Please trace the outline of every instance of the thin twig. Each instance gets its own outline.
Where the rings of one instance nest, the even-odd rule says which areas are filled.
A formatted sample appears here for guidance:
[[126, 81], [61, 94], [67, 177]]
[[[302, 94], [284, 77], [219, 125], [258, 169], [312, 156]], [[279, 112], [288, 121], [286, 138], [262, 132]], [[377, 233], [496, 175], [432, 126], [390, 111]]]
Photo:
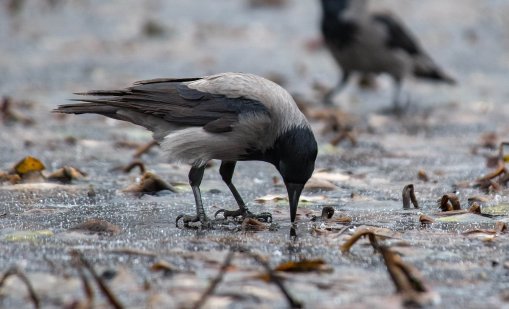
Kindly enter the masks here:
[[82, 282], [84, 292], [87, 298], [87, 302], [85, 308], [92, 308], [95, 296], [94, 292], [84, 272], [83, 271], [82, 267], [78, 267], [78, 272]]
[[259, 255], [243, 250], [242, 253], [248, 255], [264, 267], [268, 274], [271, 282], [277, 285], [286, 298], [291, 308], [303, 308], [303, 304], [292, 297], [278, 276], [274, 272], [273, 270], [264, 258]]
[[129, 173], [136, 167], [138, 167], [140, 171], [140, 174], [143, 174], [147, 171], [143, 162], [139, 160], [134, 160], [126, 166], [122, 168], [122, 171], [125, 173]]
[[80, 265], [88, 270], [96, 282], [100, 290], [108, 300], [111, 306], [117, 309], [121, 309], [125, 307], [120, 303], [101, 277], [98, 275], [90, 264], [83, 256], [80, 252], [76, 250], [72, 250], [70, 254], [73, 256]]
[[3, 286], [7, 279], [11, 276], [18, 276], [20, 279], [26, 286], [30, 296], [30, 298], [35, 308], [40, 308], [40, 301], [33, 287], [25, 273], [20, 270], [20, 269], [16, 267], [12, 267], [6, 271], [3, 276], [0, 280], [0, 288]]
[[157, 141], [154, 140], [150, 142], [137, 148], [137, 149], [134, 155], [133, 154], [133, 158], [139, 158], [153, 147], [157, 145], [159, 145]]
[[216, 277], [211, 281], [209, 286], [202, 295], [198, 301], [192, 308], [194, 309], [198, 309], [202, 307], [210, 296], [212, 295], [219, 284], [223, 279], [224, 275], [228, 268], [230, 266], [234, 256], [235, 251], [230, 251], [226, 257]]

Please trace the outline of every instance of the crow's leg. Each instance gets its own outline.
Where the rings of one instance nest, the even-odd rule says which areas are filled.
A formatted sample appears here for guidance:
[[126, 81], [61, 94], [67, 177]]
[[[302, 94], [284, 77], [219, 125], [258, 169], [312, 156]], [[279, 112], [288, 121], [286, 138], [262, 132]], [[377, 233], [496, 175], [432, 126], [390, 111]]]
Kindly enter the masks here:
[[235, 169], [236, 163], [235, 161], [222, 161], [220, 168], [220, 173], [224, 182], [226, 183], [234, 197], [240, 209], [234, 211], [223, 209], [218, 210], [215, 214], [216, 218], [218, 214], [223, 213], [224, 218], [226, 219], [230, 217], [235, 218], [240, 217], [245, 218], [250, 217], [258, 219], [262, 221], [271, 222], [272, 220], [272, 215], [266, 212], [256, 215], [250, 212], [246, 206], [244, 202], [236, 188], [232, 182], [232, 177]]
[[350, 76], [350, 72], [348, 71], [343, 71], [343, 74], [341, 79], [337, 85], [326, 94], [323, 100], [326, 105], [332, 105], [333, 103], [333, 97], [341, 92], [346, 86]]
[[178, 220], [182, 219], [185, 227], [189, 227], [189, 223], [193, 222], [200, 222], [203, 229], [211, 227], [211, 223], [207, 217], [204, 210], [202, 202], [200, 189], [199, 187], [201, 183], [203, 177], [205, 166], [199, 167], [195, 167], [193, 166], [189, 173], [189, 182], [192, 188], [195, 199], [196, 211], [196, 216], [182, 214], [177, 217], [176, 222], [177, 227], [178, 225]]
[[401, 98], [403, 81], [401, 77], [395, 77], [394, 80], [394, 84], [395, 84], [394, 88], [393, 99], [393, 110], [396, 115], [402, 115], [408, 108], [410, 104], [410, 100], [408, 99], [407, 98], [406, 102], [402, 102]]

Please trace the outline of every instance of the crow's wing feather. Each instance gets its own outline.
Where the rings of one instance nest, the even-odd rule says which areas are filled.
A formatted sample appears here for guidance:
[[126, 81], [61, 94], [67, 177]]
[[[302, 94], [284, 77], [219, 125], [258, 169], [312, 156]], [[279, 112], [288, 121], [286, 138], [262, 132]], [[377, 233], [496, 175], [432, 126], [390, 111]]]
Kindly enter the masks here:
[[410, 31], [406, 29], [400, 21], [393, 16], [389, 14], [380, 13], [373, 15], [373, 20], [386, 27], [388, 33], [387, 42], [387, 46], [391, 48], [396, 48], [404, 50], [412, 55], [417, 55], [422, 53], [421, 47], [419, 45], [416, 39], [411, 35]]
[[[231, 98], [221, 95], [206, 93], [188, 87], [185, 82], [197, 80], [198, 79], [162, 79], [141, 81], [124, 90], [100, 91], [92, 91], [78, 94], [97, 97], [92, 99], [85, 98], [75, 100], [86, 103], [61, 105], [54, 111], [66, 113], [95, 113], [118, 119], [114, 115], [112, 107], [152, 116], [159, 118], [176, 126], [202, 126], [206, 131], [218, 133], [231, 131], [239, 119], [239, 115], [251, 113], [256, 114], [269, 114], [268, 110], [262, 103], [255, 100], [243, 98]], [[143, 122], [135, 124], [143, 126]]]

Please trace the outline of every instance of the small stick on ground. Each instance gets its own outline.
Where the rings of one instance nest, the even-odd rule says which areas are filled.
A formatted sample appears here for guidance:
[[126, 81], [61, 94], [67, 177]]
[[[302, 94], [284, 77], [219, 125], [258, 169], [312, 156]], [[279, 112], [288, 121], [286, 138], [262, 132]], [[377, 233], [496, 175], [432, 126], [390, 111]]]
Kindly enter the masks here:
[[118, 301], [116, 297], [111, 291], [102, 278], [96, 273], [94, 269], [90, 264], [83, 256], [79, 251], [72, 250], [70, 254], [75, 260], [78, 266], [83, 267], [88, 270], [94, 279], [98, 286], [100, 290], [108, 300], [111, 306], [117, 309], [121, 309], [125, 307]]
[[477, 182], [480, 183], [487, 181], [492, 180], [492, 179], [507, 173], [507, 171], [504, 165], [500, 165], [496, 170], [478, 179]]
[[6, 271], [0, 280], [0, 288], [4, 285], [7, 279], [11, 276], [16, 276], [20, 278], [20, 279], [26, 286], [30, 296], [30, 298], [35, 308], [40, 308], [40, 301], [33, 287], [25, 273], [20, 270], [20, 269], [16, 267], [12, 267]]
[[134, 152], [133, 158], [137, 159], [141, 157], [142, 155], [146, 153], [153, 147], [157, 145], [159, 145], [157, 141], [154, 140], [150, 142], [137, 148], [135, 154]]
[[303, 308], [303, 304], [300, 302], [294, 299], [285, 287], [282, 282], [280, 278], [275, 274], [273, 270], [264, 258], [254, 253], [249, 252], [244, 249], [242, 253], [248, 255], [264, 267], [266, 271], [269, 276], [270, 281], [277, 285], [286, 298], [289, 304], [290, 308]]
[[384, 246], [380, 246], [377, 250], [381, 253], [390, 276], [395, 286], [397, 291], [403, 298], [404, 305], [410, 306], [410, 305], [419, 307], [432, 304], [435, 300], [436, 296], [426, 285], [419, 271], [411, 265], [405, 264], [399, 255]]
[[228, 268], [230, 266], [234, 256], [235, 251], [230, 251], [226, 257], [217, 275], [211, 282], [209, 286], [206, 290], [202, 295], [198, 301], [192, 308], [194, 309], [198, 309], [202, 307], [210, 296], [212, 295], [219, 284], [223, 279], [224, 275]]
[[414, 208], [418, 209], [419, 207], [417, 200], [415, 195], [414, 186], [413, 184], [407, 184], [403, 189], [402, 193], [403, 205], [403, 209], [409, 209], [410, 207], [410, 202], [413, 204]]
[[77, 269], [83, 285], [83, 289], [87, 299], [84, 308], [92, 308], [93, 306], [95, 295], [93, 290], [86, 276], [81, 267], [78, 267]]
[[144, 175], [143, 174], [147, 171], [143, 162], [139, 160], [134, 160], [122, 169], [122, 172], [126, 173], [130, 173], [134, 168], [138, 167], [140, 171], [140, 174]]

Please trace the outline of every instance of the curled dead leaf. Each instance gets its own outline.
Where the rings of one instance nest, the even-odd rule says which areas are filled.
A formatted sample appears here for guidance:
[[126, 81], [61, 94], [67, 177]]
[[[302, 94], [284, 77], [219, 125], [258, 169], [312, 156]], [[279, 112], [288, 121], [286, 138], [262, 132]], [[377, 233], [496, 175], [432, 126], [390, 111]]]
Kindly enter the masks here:
[[426, 225], [426, 224], [430, 224], [434, 223], [434, 219], [429, 216], [422, 214], [419, 216], [419, 219], [420, 223]]
[[410, 207], [410, 201], [413, 205], [415, 209], [419, 208], [419, 207], [415, 194], [414, 189], [414, 185], [412, 184], [408, 184], [403, 188], [402, 195], [403, 205], [403, 209], [409, 209]]
[[47, 180], [60, 182], [66, 184], [70, 183], [74, 180], [78, 180], [82, 179], [88, 175], [84, 172], [76, 168], [69, 166], [65, 166], [53, 172], [48, 176], [47, 175]]
[[164, 190], [168, 190], [172, 192], [177, 192], [175, 188], [155, 174], [150, 172], [145, 172], [142, 177], [139, 183], [131, 185], [122, 191], [122, 192], [132, 193], [138, 196], [145, 194], [154, 194], [160, 191]]
[[477, 203], [475, 202], [469, 207], [468, 212], [481, 215], [481, 206]]
[[441, 199], [440, 200], [440, 204], [439, 208], [443, 211], [460, 210], [461, 210], [459, 199], [454, 193], [449, 193], [444, 195], [443, 195]]
[[367, 227], [363, 226], [358, 228], [352, 236], [342, 245], [340, 247], [341, 252], [344, 253], [348, 252], [353, 245], [362, 237], [367, 236], [372, 246], [376, 249], [378, 246], [377, 238], [383, 239], [390, 238], [400, 238], [401, 236], [399, 233], [386, 228], [371, 227]]
[[139, 160], [135, 160], [133, 161], [124, 167], [122, 168], [122, 172], [126, 173], [130, 173], [134, 168], [138, 167], [142, 176], [146, 171], [146, 169], [144, 163]]

